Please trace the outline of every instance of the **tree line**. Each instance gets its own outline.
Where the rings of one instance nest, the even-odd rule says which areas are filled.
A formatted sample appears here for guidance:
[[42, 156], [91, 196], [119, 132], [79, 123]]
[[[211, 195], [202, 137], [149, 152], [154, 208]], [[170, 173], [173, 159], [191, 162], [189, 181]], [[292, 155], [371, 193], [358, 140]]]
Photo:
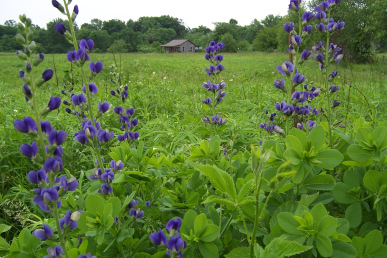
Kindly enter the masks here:
[[[290, 12], [284, 16], [275, 16], [271, 14], [260, 21], [254, 19], [249, 25], [243, 26], [239, 25], [237, 20], [231, 19], [227, 22], [216, 22], [214, 31], [205, 26], [200, 26], [192, 29], [185, 26], [181, 19], [165, 15], [158, 17], [141, 17], [136, 21], [130, 19], [126, 22], [116, 19], [105, 21], [95, 19], [76, 27], [76, 35], [78, 39], [91, 38], [95, 41], [95, 52], [157, 52], [161, 51], [160, 45], [167, 43], [173, 39], [188, 39], [200, 47], [204, 47], [212, 40], [224, 42], [227, 47], [223, 50], [228, 52], [245, 51], [286, 51], [288, 36], [283, 29], [283, 24], [295, 21], [295, 27], [298, 28], [298, 17], [293, 17], [294, 13]], [[333, 16], [334, 20], [342, 20], [346, 23], [345, 28], [338, 38], [336, 43], [343, 47], [347, 58], [356, 62], [367, 62], [373, 60], [373, 52], [387, 50], [387, 1], [375, 0], [343, 0], [338, 9], [334, 11]], [[34, 25], [34, 39], [38, 44], [39, 51], [46, 53], [66, 53], [73, 48], [63, 36], [56, 32], [55, 23], [62, 22], [68, 29], [68, 22], [59, 19], [48, 22], [45, 29]], [[4, 25], [0, 25], [0, 52], [14, 51], [19, 48], [14, 38], [16, 34], [16, 22], [12, 20], [7, 20]], [[317, 34], [312, 33], [306, 45], [311, 47], [314, 43], [319, 41]], [[304, 9], [309, 10], [318, 4], [319, 0], [312, 0]]]

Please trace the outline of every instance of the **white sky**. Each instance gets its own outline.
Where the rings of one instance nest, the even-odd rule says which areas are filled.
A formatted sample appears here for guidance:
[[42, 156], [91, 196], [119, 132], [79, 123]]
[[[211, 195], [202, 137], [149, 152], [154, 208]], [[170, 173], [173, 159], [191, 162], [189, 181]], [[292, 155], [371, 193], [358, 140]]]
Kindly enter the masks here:
[[[290, 0], [197, 0], [190, 1], [184, 0], [183, 1], [173, 0], [73, 0], [71, 6], [71, 11], [76, 3], [79, 7], [79, 14], [76, 21], [79, 26], [84, 23], [89, 23], [91, 19], [96, 18], [105, 21], [112, 19], [118, 19], [125, 22], [131, 19], [135, 21], [140, 17], [145, 16], [154, 16], [169, 15], [183, 20], [185, 27], [195, 28], [202, 24], [214, 30], [213, 22], [229, 22], [230, 18], [236, 19], [239, 25], [249, 25], [255, 18], [260, 21], [270, 14], [277, 15], [286, 15]], [[56, 18], [67, 18], [52, 6], [51, 0], [0, 0], [0, 24], [3, 25], [6, 20], [14, 20], [19, 21], [18, 16], [23, 13], [32, 19], [32, 23], [46, 28], [46, 24]], [[62, 4], [63, 0], [57, 0]]]

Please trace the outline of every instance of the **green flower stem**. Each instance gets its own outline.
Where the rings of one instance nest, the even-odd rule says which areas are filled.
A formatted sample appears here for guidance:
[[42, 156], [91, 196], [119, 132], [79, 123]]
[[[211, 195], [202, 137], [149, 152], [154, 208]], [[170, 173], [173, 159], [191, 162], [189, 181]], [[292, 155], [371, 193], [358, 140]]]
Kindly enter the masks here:
[[[328, 76], [329, 56], [329, 48], [330, 34], [328, 30], [327, 32], [326, 46], [325, 53], [325, 64], [324, 79], [324, 83], [327, 96], [327, 109], [326, 107], [327, 113], [328, 130], [329, 146], [332, 147], [333, 145], [332, 139], [331, 124], [331, 116], [332, 118], [331, 109], [331, 101], [329, 91]], [[330, 11], [329, 9], [327, 21], [328, 20], [330, 19]]]
[[56, 225], [58, 233], [60, 244], [62, 248], [63, 252], [63, 255], [67, 258], [69, 258], [70, 257], [67, 250], [66, 245], [66, 240], [62, 232], [60, 227], [59, 220], [58, 210], [55, 202], [52, 209], [54, 209], [53, 210], [52, 214], [54, 218]]
[[240, 214], [242, 218], [243, 225], [246, 232], [247, 240], [249, 244], [251, 244], [251, 240], [249, 234], [247, 226], [245, 219], [245, 218], [242, 211], [239, 206], [235, 206]]

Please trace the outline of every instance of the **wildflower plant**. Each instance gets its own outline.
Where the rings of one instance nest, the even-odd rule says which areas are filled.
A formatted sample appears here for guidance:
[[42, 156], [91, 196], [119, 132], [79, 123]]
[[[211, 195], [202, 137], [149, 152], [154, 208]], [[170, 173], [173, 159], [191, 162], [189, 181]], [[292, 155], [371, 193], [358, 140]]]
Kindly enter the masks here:
[[210, 62], [210, 66], [205, 69], [206, 73], [213, 79], [203, 83], [203, 87], [208, 90], [207, 91], [212, 93], [212, 96], [205, 98], [202, 102], [212, 108], [212, 119], [208, 116], [202, 119], [206, 123], [214, 125], [215, 131], [217, 127], [227, 123], [227, 120], [218, 115], [215, 108], [221, 103], [223, 99], [226, 95], [226, 91], [222, 91], [227, 85], [223, 81], [219, 81], [219, 75], [225, 68], [223, 64], [220, 63], [223, 61], [223, 55], [219, 54], [223, 48], [224, 48], [225, 44], [221, 42], [216, 43], [215, 41], [211, 41], [208, 47], [205, 48], [205, 59]]

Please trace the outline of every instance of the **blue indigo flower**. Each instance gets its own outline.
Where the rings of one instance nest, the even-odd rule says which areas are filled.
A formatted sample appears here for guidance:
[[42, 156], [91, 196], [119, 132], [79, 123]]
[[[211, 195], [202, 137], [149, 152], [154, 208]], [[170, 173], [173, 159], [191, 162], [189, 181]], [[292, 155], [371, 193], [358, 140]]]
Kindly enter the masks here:
[[329, 92], [332, 93], [337, 92], [340, 88], [340, 86], [331, 85], [329, 89]]
[[126, 209], [130, 209], [135, 207], [136, 205], [137, 207], [138, 201], [132, 199], [126, 207]]
[[302, 103], [306, 101], [307, 101], [309, 93], [307, 92], [301, 92], [297, 91], [293, 93], [292, 98], [293, 100], [294, 98], [297, 102]]
[[275, 103], [275, 106], [276, 110], [280, 111], [284, 110], [282, 109], [288, 104], [284, 101], [280, 102]]
[[131, 140], [135, 140], [135, 139], [139, 138], [139, 133], [138, 132], [132, 133], [134, 132], [130, 132], [128, 133]]
[[320, 42], [315, 44], [312, 48], [313, 51], [318, 52], [324, 50], [323, 44], [321, 40]]
[[278, 126], [279, 125], [274, 125], [273, 130], [275, 132], [282, 135], [283, 133], [284, 135], [284, 133], [283, 129]]
[[279, 72], [285, 76], [288, 75], [293, 72], [294, 66], [292, 63], [287, 61], [288, 62], [285, 62], [281, 65], [277, 66], [276, 68], [278, 71]]
[[290, 0], [289, 9], [292, 10], [298, 11], [299, 9], [299, 5], [300, 7], [301, 0]]
[[321, 2], [318, 6], [315, 7], [315, 11], [318, 12], [320, 12], [325, 11], [329, 9], [329, 3], [326, 1]]
[[51, 69], [47, 69], [43, 72], [42, 76], [42, 80], [45, 82], [49, 80], [53, 77], [53, 70]]
[[164, 232], [160, 229], [159, 228], [159, 232], [155, 232], [150, 234], [149, 237], [152, 243], [156, 245], [161, 245], [165, 246], [167, 243], [167, 238]]
[[107, 142], [113, 138], [114, 136], [114, 132], [110, 132], [110, 133], [104, 130], [100, 129], [97, 133], [97, 137], [100, 142]]
[[51, 145], [46, 145], [46, 153], [50, 155], [56, 156], [61, 158], [63, 154], [63, 150], [62, 146], [60, 146], [56, 147]]
[[73, 11], [77, 16], [79, 13], [79, 9], [78, 5], [75, 5]]
[[[50, 188], [39, 188], [34, 190], [34, 192], [38, 195], [33, 198], [33, 202], [39, 206], [43, 211], [50, 212], [50, 209], [48, 205], [50, 205], [56, 202], [57, 201], [59, 196], [56, 188], [52, 187]], [[57, 206], [61, 204], [58, 201]]]
[[80, 130], [80, 131], [74, 134], [74, 140], [75, 140], [79, 142], [83, 145], [87, 144], [88, 143], [89, 143], [88, 135], [87, 137], [86, 134], [85, 130]]
[[123, 101], [128, 97], [128, 93], [129, 92], [125, 91], [121, 93], [121, 97]]
[[25, 83], [24, 82], [22, 90], [26, 97], [30, 98], [32, 97], [32, 93], [27, 84]]
[[63, 190], [67, 192], [68, 191], [75, 191], [77, 188], [79, 184], [76, 179], [75, 177], [71, 177], [68, 179], [63, 175], [60, 179], [60, 186]]
[[311, 121], [311, 120], [307, 122], [307, 126], [309, 127], [309, 130], [311, 130], [318, 125], [317, 124], [317, 123], [313, 121]]
[[320, 63], [324, 63], [325, 62], [325, 58], [324, 54], [320, 53], [319, 53], [315, 56], [315, 60], [319, 62]]
[[28, 157], [29, 158], [35, 158], [35, 157], [37, 154], [38, 150], [38, 146], [36, 142], [35, 141], [30, 145], [26, 144], [22, 144], [20, 148], [20, 150], [24, 156]]
[[37, 131], [37, 126], [35, 120], [30, 117], [23, 117], [23, 120], [19, 120], [19, 119], [14, 122], [14, 129], [20, 132], [24, 133], [28, 133]]
[[32, 69], [32, 68], [31, 64], [27, 61], [27, 62], [25, 67], [27, 72], [30, 73], [30, 72]]
[[91, 39], [87, 39], [89, 40], [82, 39], [79, 44], [79, 48], [83, 50], [84, 49], [86, 49], [90, 51], [94, 48], [94, 41]]
[[110, 91], [111, 95], [115, 96], [116, 94], [116, 92], [112, 90]]
[[101, 176], [101, 180], [105, 182], [110, 183], [113, 181], [115, 176], [113, 172], [109, 169], [105, 169], [105, 174], [104, 172]]
[[117, 106], [119, 107], [116, 107], [113, 109], [114, 113], [119, 114], [123, 114], [123, 108], [121, 106]]
[[43, 229], [38, 229], [34, 230], [31, 234], [38, 238], [38, 239], [42, 240], [46, 240], [52, 237], [53, 236], [53, 232], [51, 228], [47, 225], [43, 223]]
[[48, 181], [48, 178], [46, 172], [42, 169], [38, 171], [30, 171], [28, 174], [28, 180], [32, 183], [38, 185], [42, 182], [40, 181]]
[[340, 105], [340, 102], [337, 100], [333, 100], [332, 103], [332, 107], [336, 107]]
[[308, 115], [310, 114], [310, 110], [312, 108], [308, 105], [302, 106], [298, 106], [298, 104], [295, 108], [295, 113], [297, 113], [299, 115]]
[[52, 95], [48, 104], [48, 110], [50, 110], [51, 111], [59, 108], [61, 104], [61, 98], [59, 97], [52, 97]]
[[338, 52], [335, 52], [335, 53], [333, 57], [337, 65], [338, 63], [339, 65], [339, 62], [343, 59], [344, 55], [342, 54], [338, 54]]
[[318, 115], [319, 113], [318, 109], [317, 108], [313, 108], [312, 112], [314, 116], [315, 115]]
[[282, 78], [281, 80], [277, 79], [275, 80], [273, 84], [276, 88], [284, 91], [285, 90], [284, 85], [285, 87], [285, 80]]
[[321, 21], [322, 19], [326, 19], [326, 17], [327, 17], [325, 12], [323, 11], [319, 12], [317, 12], [315, 16], [316, 18], [316, 19]]
[[204, 118], [202, 118], [202, 121], [206, 123], [210, 123], [210, 121], [211, 121], [209, 117], [208, 116]]
[[113, 170], [113, 171], [117, 171], [121, 170], [124, 166], [124, 163], [120, 160], [119, 159], [116, 163], [114, 160], [111, 160], [110, 165]]
[[294, 27], [294, 22], [290, 22], [290, 24], [284, 24], [284, 26], [283, 27], [286, 32], [291, 33], [289, 32], [293, 31]]
[[55, 27], [57, 31], [58, 32], [63, 35], [66, 33], [66, 29], [63, 23], [58, 22]]
[[299, 130], [303, 130], [304, 128], [304, 123], [297, 123], [297, 127]]
[[298, 85], [304, 82], [305, 80], [305, 76], [300, 73], [296, 73], [293, 78], [292, 80], [294, 84], [294, 85]]
[[313, 26], [311, 25], [306, 25], [302, 28], [304, 29], [302, 30], [304, 34], [307, 33], [305, 34], [310, 34], [312, 32]]
[[309, 59], [312, 55], [312, 51], [308, 51], [304, 49], [301, 55], [301, 60], [302, 60], [304, 61]]
[[94, 73], [95, 74], [97, 74], [102, 71], [103, 67], [103, 66], [102, 62], [98, 61], [97, 63], [91, 62], [90, 61], [89, 67], [90, 71]]
[[216, 71], [219, 72], [223, 71], [225, 69], [224, 65], [220, 64], [219, 63], [216, 67]]
[[52, 171], [53, 172], [55, 173], [56, 172], [62, 171], [63, 167], [63, 163], [61, 158], [59, 157], [55, 157], [53, 158], [48, 158], [45, 163], [44, 162], [43, 168], [47, 173]]
[[222, 125], [228, 122], [226, 121], [228, 120], [220, 118], [218, 115], [214, 115], [211, 120], [212, 120], [212, 123], [218, 125]]
[[75, 95], [75, 94], [71, 96], [72, 103], [77, 106], [82, 105], [80, 104], [85, 103], [87, 102], [86, 98], [83, 94]]
[[170, 219], [166, 226], [166, 228], [167, 230], [172, 232], [173, 235], [176, 232], [180, 233], [180, 229], [182, 222], [181, 218], [177, 217], [179, 218], [176, 218], [176, 220]]
[[303, 16], [302, 14], [302, 19], [304, 23], [309, 23], [312, 19], [313, 21], [314, 16], [315, 15], [311, 12], [304, 12]]
[[293, 113], [294, 109], [293, 105], [289, 104], [291, 105], [285, 105], [282, 110], [282, 112], [285, 114], [283, 115], [289, 116]]
[[138, 119], [132, 119], [130, 123], [130, 127], [135, 127], [138, 123]]
[[181, 235], [175, 235], [177, 236], [172, 236], [169, 240], [167, 244], [167, 248], [170, 250], [165, 252], [169, 256], [171, 256], [171, 252], [179, 253], [178, 254], [179, 257], [182, 257], [182, 255], [181, 251], [185, 248], [186, 248], [186, 242], [179, 236]]
[[331, 82], [338, 74], [338, 71], [334, 70], [336, 71], [332, 71], [332, 72], [328, 77]]
[[113, 192], [113, 190], [111, 186], [107, 184], [102, 184], [100, 190], [99, 188], [98, 193], [102, 194], [107, 195]]
[[150, 205], [150, 201], [146, 201], [146, 205], [149, 209]]
[[109, 110], [111, 106], [112, 105], [107, 102], [102, 103], [101, 105], [100, 101], [98, 104], [98, 108], [100, 113], [106, 113], [108, 110], [109, 112]]
[[326, 27], [324, 23], [319, 23], [321, 24], [316, 24], [315, 26], [316, 30], [321, 31], [319, 32], [325, 31]]
[[129, 108], [131, 109], [126, 109], [126, 112], [127, 116], [131, 116], [135, 113], [135, 109], [133, 108]]
[[294, 46], [299, 47], [301, 45], [302, 41], [302, 40], [301, 36], [297, 35], [293, 35], [291, 38], [291, 43], [292, 47]]
[[208, 60], [212, 59], [213, 57], [213, 56], [207, 53], [205, 55], [205, 59]]
[[83, 64], [84, 62], [89, 60], [89, 56], [86, 50], [87, 49], [82, 49], [80, 48], [76, 54], [76, 55], [75, 59], [79, 61]]
[[221, 62], [223, 60], [223, 56], [221, 55], [216, 55], [214, 59], [216, 62]]
[[87, 253], [89, 254], [83, 255], [82, 254], [77, 257], [79, 258], [98, 258], [96, 256], [92, 256], [91, 253]]
[[77, 60], [77, 53], [74, 49], [73, 51], [69, 51], [67, 54], [67, 60], [70, 62], [75, 62], [73, 61]]
[[[92, 94], [96, 94], [98, 92], [98, 88], [97, 87], [94, 83], [90, 83], [89, 86], [89, 90]], [[86, 95], [86, 88], [84, 84], [82, 90]]]
[[59, 220], [59, 224], [61, 229], [64, 230], [65, 227], [69, 227], [70, 231], [74, 230], [78, 225], [77, 221], [78, 221], [82, 212], [81, 210], [76, 211], [73, 213], [71, 213], [70, 209], [69, 209], [64, 216]]
[[141, 211], [139, 207], [138, 209], [132, 209], [129, 211], [129, 215], [135, 218], [135, 219], [140, 218], [142, 218], [144, 215], [144, 211]]
[[60, 245], [56, 246], [54, 247], [56, 248], [49, 247], [47, 250], [48, 255], [43, 257], [44, 258], [60, 258], [63, 253], [63, 251]]
[[67, 139], [67, 133], [64, 131], [60, 131], [58, 132], [55, 130], [51, 132], [48, 137], [48, 140], [51, 145], [62, 145]]

